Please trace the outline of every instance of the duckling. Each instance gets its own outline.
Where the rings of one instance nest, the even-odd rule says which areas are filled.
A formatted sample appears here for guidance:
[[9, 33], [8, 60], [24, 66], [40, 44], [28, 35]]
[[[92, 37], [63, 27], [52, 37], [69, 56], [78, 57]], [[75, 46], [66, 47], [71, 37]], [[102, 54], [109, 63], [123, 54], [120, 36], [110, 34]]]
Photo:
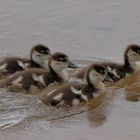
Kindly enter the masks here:
[[[123, 78], [129, 74], [133, 73], [136, 69], [136, 61], [140, 61], [140, 46], [136, 44], [130, 44], [132, 45], [128, 45], [124, 53], [124, 64], [120, 65], [122, 64], [110, 63], [102, 63], [101, 65], [105, 66], [107, 70], [107, 78], [103, 81], [107, 81], [108, 76], [109, 77], [112, 79], [112, 82], [116, 82]], [[85, 68], [79, 72], [76, 76], [77, 78], [81, 79], [83, 78], [87, 68]]]
[[50, 55], [50, 50], [47, 46], [40, 44], [38, 44], [34, 46], [31, 51], [30, 55], [30, 59], [23, 58], [17, 57], [10, 57], [6, 58], [0, 62], [0, 73], [1, 77], [4, 77], [11, 74], [16, 73], [14, 72], [19, 71], [30, 68], [39, 68], [43, 67], [43, 68], [47, 65], [43, 62], [46, 60], [48, 60], [48, 58], [49, 58], [51, 54]]
[[[34, 46], [31, 50], [30, 55], [30, 59], [16, 57], [12, 57], [6, 58], [0, 62], [0, 73], [2, 79], [4, 77], [10, 75], [16, 72], [16, 71], [20, 71], [31, 68], [43, 68], [48, 69], [48, 61], [52, 54], [51, 55], [50, 49], [46, 46], [42, 44], [38, 44]], [[75, 64], [70, 61], [69, 60], [69, 64], [68, 67], [71, 68], [78, 68], [76, 64]]]
[[32, 86], [36, 87], [36, 88], [41, 90], [42, 89], [48, 86], [50, 83], [57, 82], [64, 83], [62, 82], [68, 81], [68, 76], [65, 70], [68, 66], [69, 62], [69, 57], [63, 53], [57, 52], [50, 57], [48, 64], [49, 71], [47, 71], [44, 69], [39, 68], [29, 69], [22, 71], [20, 71], [0, 81], [0, 88], [9, 87], [17, 87], [22, 90], [26, 91], [26, 93], [30, 93]]
[[81, 104], [79, 103], [84, 103], [95, 97], [96, 94], [101, 93], [106, 91], [106, 89], [104, 83], [102, 82], [106, 76], [107, 72], [106, 68], [99, 64], [93, 64], [88, 67], [87, 72], [85, 76], [87, 81], [87, 83], [68, 83], [63, 86], [62, 86], [57, 89], [55, 89], [49, 93], [47, 95], [45, 98], [40, 98], [41, 101], [47, 105], [54, 106], [73, 106]]

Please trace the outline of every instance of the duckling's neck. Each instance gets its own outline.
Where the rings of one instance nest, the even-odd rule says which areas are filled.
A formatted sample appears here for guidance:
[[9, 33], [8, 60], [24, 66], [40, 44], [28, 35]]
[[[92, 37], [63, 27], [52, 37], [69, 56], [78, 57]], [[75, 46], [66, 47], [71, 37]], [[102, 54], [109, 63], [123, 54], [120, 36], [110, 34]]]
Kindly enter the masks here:
[[94, 89], [98, 90], [98, 92], [105, 92], [106, 90], [106, 88], [103, 82], [99, 81], [95, 79], [90, 79], [90, 77], [88, 77], [87, 80], [88, 86], [93, 88]]
[[65, 69], [63, 70], [55, 70], [51, 67], [49, 67], [49, 71], [53, 77], [56, 77], [56, 81], [58, 82], [62, 82], [63, 81], [64, 82], [69, 80], [68, 74], [67, 73]]
[[48, 63], [45, 62], [47, 61], [38, 63], [32, 60], [31, 59], [31, 63], [33, 67], [35, 67], [40, 68], [40, 67], [48, 70]]
[[40, 68], [41, 66], [37, 63], [32, 60], [31, 61], [31, 65], [34, 67]]
[[125, 56], [125, 67], [126, 67], [132, 70], [133, 72], [136, 68], [136, 62], [132, 59], [127, 56]]
[[42, 57], [41, 56], [34, 52], [34, 54], [33, 52], [30, 56], [30, 58], [32, 62], [32, 64], [40, 66], [41, 68], [48, 69], [48, 62], [49, 56], [44, 57], [46, 58]]
[[48, 66], [48, 60], [44, 60], [46, 61], [40, 63], [39, 65], [43, 68], [48, 70], [49, 69]]

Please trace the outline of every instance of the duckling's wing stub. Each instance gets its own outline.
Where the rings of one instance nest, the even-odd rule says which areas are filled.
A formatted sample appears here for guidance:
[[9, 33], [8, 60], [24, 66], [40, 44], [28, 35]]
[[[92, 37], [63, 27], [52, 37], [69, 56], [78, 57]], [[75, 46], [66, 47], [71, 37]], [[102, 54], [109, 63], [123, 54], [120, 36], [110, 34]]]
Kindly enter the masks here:
[[113, 82], [112, 78], [108, 75], [106, 75], [105, 80], [106, 81]]
[[70, 60], [69, 63], [68, 67], [71, 68], [78, 68], [78, 66], [72, 62]]

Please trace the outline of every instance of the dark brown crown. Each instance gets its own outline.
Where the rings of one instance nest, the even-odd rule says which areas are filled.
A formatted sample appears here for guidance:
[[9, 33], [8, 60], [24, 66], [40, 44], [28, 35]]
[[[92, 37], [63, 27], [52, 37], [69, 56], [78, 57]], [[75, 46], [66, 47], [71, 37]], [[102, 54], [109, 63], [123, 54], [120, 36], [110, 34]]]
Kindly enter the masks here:
[[128, 45], [124, 54], [124, 55], [128, 55], [127, 54], [129, 50], [133, 50], [135, 52], [140, 54], [140, 46], [136, 44], [132, 44]]
[[69, 60], [68, 56], [66, 54], [59, 52], [57, 52], [53, 54], [51, 58], [52, 59], [58, 61], [64, 62], [68, 62]]
[[89, 66], [87, 73], [89, 73], [92, 69], [93, 71], [93, 69], [99, 73], [104, 75], [105, 73], [106, 75], [106, 68], [103, 66], [99, 64], [93, 64]]
[[128, 55], [129, 50], [131, 50], [138, 54], [140, 54], [140, 46], [136, 44], [131, 44], [129, 45], [128, 45], [124, 53], [124, 59], [125, 63], [124, 61], [125, 65], [126, 66], [130, 66], [128, 59], [127, 53]]
[[42, 44], [38, 44], [36, 45], [32, 48], [31, 53], [31, 55], [34, 50], [42, 54], [50, 54], [50, 49], [46, 46]]

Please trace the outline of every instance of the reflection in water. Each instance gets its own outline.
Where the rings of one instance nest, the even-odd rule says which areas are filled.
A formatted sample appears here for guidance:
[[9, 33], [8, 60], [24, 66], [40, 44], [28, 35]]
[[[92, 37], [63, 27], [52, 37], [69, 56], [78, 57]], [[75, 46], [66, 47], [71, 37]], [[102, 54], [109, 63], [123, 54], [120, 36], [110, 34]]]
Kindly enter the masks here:
[[114, 84], [107, 83], [106, 86], [110, 89], [116, 90], [117, 91], [121, 90], [121, 94], [123, 94], [124, 95], [126, 100], [129, 101], [134, 102], [138, 102], [140, 99], [140, 71], [138, 71], [134, 72], [133, 74], [131, 74], [124, 78]]
[[104, 124], [105, 123], [110, 112], [112, 107], [112, 97], [114, 97], [110, 94], [109, 96], [105, 94], [100, 94], [100, 95], [89, 102], [85, 105], [83, 105], [79, 107], [73, 107], [66, 110], [61, 111], [61, 118], [58, 117], [58, 113], [55, 120], [52, 116], [51, 114], [51, 119], [48, 120], [48, 116], [46, 119], [47, 119], [45, 124], [45, 121], [43, 124], [46, 128], [46, 125], [48, 125], [47, 121], [48, 123], [49, 121], [49, 126], [55, 128], [67, 128], [75, 126], [78, 126], [87, 123], [92, 127], [96, 127], [95, 128]]
[[108, 91], [108, 93], [106, 94], [102, 94], [95, 99], [93, 99], [93, 101], [87, 104], [88, 108], [90, 111], [87, 112], [87, 118], [90, 126], [96, 127], [99, 126], [103, 125], [107, 120], [107, 115], [108, 117], [109, 113], [111, 110], [114, 96], [112, 92]]
[[[0, 93], [0, 103], [1, 107], [0, 116], [0, 130], [6, 131], [6, 132], [10, 130], [17, 131], [32, 127], [37, 124], [39, 128], [42, 124], [44, 121], [44, 123], [43, 127], [47, 127], [46, 129], [48, 128], [48, 124], [54, 127], [58, 127], [58, 126], [63, 124], [63, 127], [67, 127], [67, 125], [73, 125], [73, 123], [77, 125], [79, 124], [77, 123], [82, 123], [82, 119], [84, 122], [84, 118], [90, 122], [90, 124], [97, 124], [93, 126], [96, 126], [105, 122], [105, 119], [107, 115], [106, 111], [108, 107], [108, 105], [107, 101], [110, 96], [106, 96], [106, 94], [102, 94], [95, 98], [84, 106], [84, 105], [76, 107], [68, 108], [54, 108], [48, 107], [44, 104], [40, 102], [39, 101], [37, 96], [20, 94], [16, 93], [17, 94], [13, 93], [4, 92], [4, 94]], [[3, 95], [6, 97], [2, 99]]]
[[92, 111], [87, 114], [88, 122], [89, 120], [89, 125], [95, 127], [95, 126], [99, 126], [103, 125], [106, 121], [107, 119], [107, 115], [103, 112], [105, 111], [98, 110], [100, 111]]
[[135, 93], [129, 93], [131, 94], [127, 93], [126, 94], [125, 99], [128, 101], [134, 102], [138, 102], [140, 99], [140, 95], [135, 95]]
[[133, 74], [128, 78], [127, 79], [127, 83], [128, 83], [126, 87], [125, 88], [125, 98], [127, 101], [138, 102], [140, 99], [140, 71], [138, 71]]

